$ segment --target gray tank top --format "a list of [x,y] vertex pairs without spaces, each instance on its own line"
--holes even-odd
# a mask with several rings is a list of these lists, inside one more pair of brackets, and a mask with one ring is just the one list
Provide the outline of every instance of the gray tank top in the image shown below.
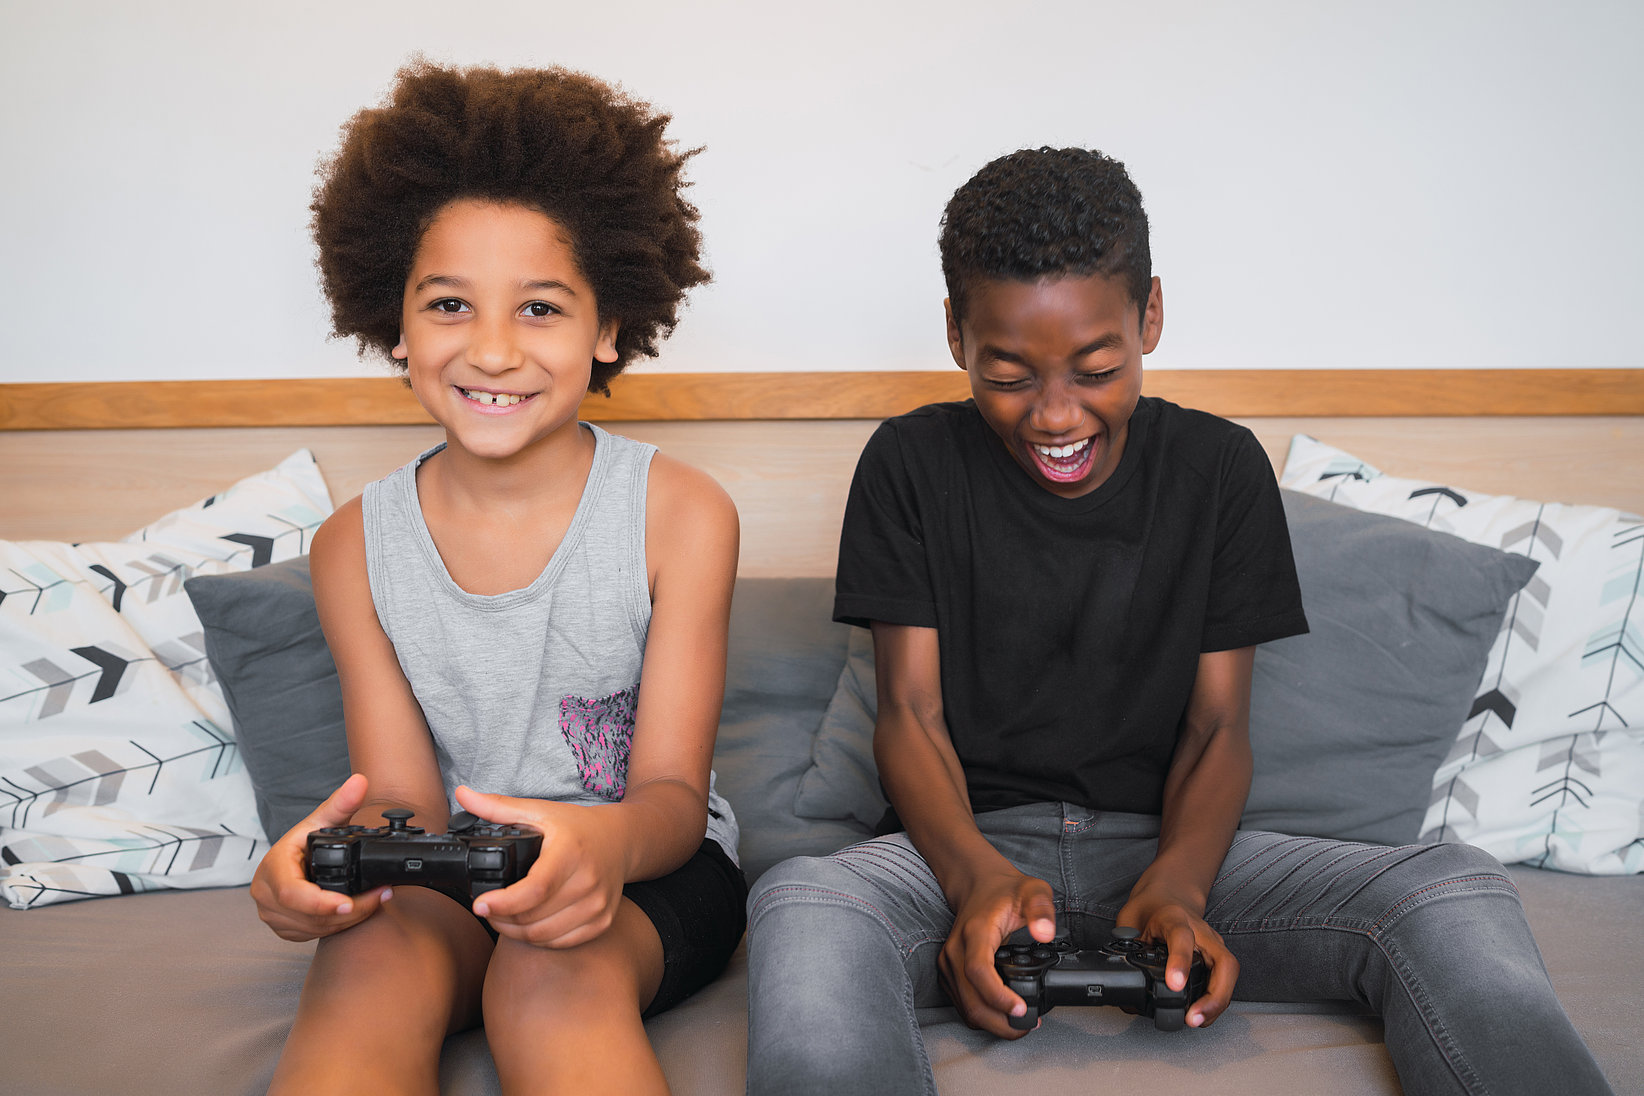
[[[459,783],[495,794],[589,804],[617,802],[624,794],[639,682],[651,612],[644,545],[648,470],[655,448],[584,423],[597,442],[591,469],[569,529],[542,573],[528,587],[493,596],[466,592],[450,577],[426,526],[417,495],[416,470],[439,446],[366,488],[362,499],[368,574],[374,609],[427,720],[448,797]],[[711,787],[707,833],[735,860],[739,830],[730,807]]]

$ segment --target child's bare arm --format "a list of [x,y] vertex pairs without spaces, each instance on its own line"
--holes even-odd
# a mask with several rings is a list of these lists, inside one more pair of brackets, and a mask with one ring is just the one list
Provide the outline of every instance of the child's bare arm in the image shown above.
[[874,749],[881,780],[911,840],[933,869],[956,918],[939,960],[939,970],[949,994],[966,1023],[1009,1039],[1025,1034],[1009,1027],[1008,1014],[1024,1012],[1026,1006],[997,976],[993,954],[1011,932],[1026,926],[1038,940],[1051,940],[1055,930],[1054,897],[1048,882],[1022,874],[991,846],[975,826],[963,772],[946,724],[941,697],[939,643],[936,629],[873,623],[878,701]]
[[1190,1008],[1189,1025],[1209,1025],[1229,1005],[1239,967],[1220,936],[1203,921],[1209,893],[1238,826],[1251,781],[1252,763],[1248,732],[1249,704],[1254,648],[1203,653],[1166,784],[1158,854],[1135,885],[1117,923],[1139,927],[1145,936],[1165,941],[1170,953],[1167,980],[1176,989],[1185,984],[1194,948],[1202,952],[1212,971],[1206,996]]
[[698,849],[704,837],[711,761],[723,693],[729,613],[739,545],[738,517],[729,496],[706,474],[658,454],[653,460],[648,488],[646,545],[652,605],[624,797],[620,803],[590,807],[512,800],[506,810],[523,812],[503,819],[498,797],[458,794],[465,807],[500,821],[528,821],[547,830],[542,854],[525,881],[484,897],[481,910],[500,933],[546,946],[567,947],[592,939],[611,925],[625,882],[660,877],[680,866]]
[[695,852],[704,834],[710,769],[724,691],[730,607],[738,560],[740,529],[735,506],[719,484],[705,473],[660,454],[652,462],[646,544],[651,576],[652,614],[639,693],[625,804],[654,815],[656,830],[646,821],[629,847],[628,879],[655,878],[676,868]]
[[336,665],[341,688],[351,768],[367,776],[371,784],[359,815],[362,824],[381,825],[380,811],[391,806],[414,810],[417,824],[433,833],[442,831],[448,819],[448,806],[441,780],[431,734],[373,605],[367,573],[361,500],[357,498],[339,508],[316,534],[311,549],[311,572],[321,625]]
[[373,914],[381,903],[383,889],[352,897],[322,890],[306,879],[303,866],[307,832],[319,827],[357,822],[380,825],[382,808],[401,805],[417,812],[419,824],[436,831],[443,828],[448,813],[427,728],[372,607],[366,571],[360,503],[358,499],[341,507],[318,531],[311,546],[310,567],[319,614],[341,682],[351,763],[355,775],[306,820],[278,839],[259,866],[251,889],[262,919],[286,939],[308,939],[337,932]]

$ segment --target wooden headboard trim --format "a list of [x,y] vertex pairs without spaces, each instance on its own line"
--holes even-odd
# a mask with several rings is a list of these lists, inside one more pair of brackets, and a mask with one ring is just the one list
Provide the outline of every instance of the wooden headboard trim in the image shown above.
[[[1153,370],[1146,375],[1146,392],[1226,416],[1493,416],[1644,415],[1644,369],[1496,370]],[[0,384],[0,430],[385,425],[422,424],[429,422],[402,380],[375,378],[42,383]],[[878,419],[935,401],[968,396],[965,375],[957,370],[896,372],[631,374],[616,378],[611,398],[590,397],[582,416],[599,421]]]

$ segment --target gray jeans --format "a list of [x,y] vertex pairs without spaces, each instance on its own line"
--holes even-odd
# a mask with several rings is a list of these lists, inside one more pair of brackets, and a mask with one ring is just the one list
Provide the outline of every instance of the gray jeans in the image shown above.
[[[1386,1045],[1406,1094],[1604,1094],[1611,1089],[1556,999],[1512,883],[1495,859],[1466,845],[1388,847],[1243,831],[1237,834],[1209,898],[1206,919],[1241,963],[1236,1000],[1351,1000],[1369,1005],[1383,1017]],[[763,875],[749,899],[750,1025],[748,1093],[908,1093],[935,1092],[914,1009],[945,1004],[935,963],[953,918],[934,876],[903,833],[853,846],[827,857],[790,859]],[[1044,803],[981,814],[976,820],[986,838],[1020,870],[1052,884],[1061,929],[1080,947],[1101,942],[1156,848],[1158,818]]]

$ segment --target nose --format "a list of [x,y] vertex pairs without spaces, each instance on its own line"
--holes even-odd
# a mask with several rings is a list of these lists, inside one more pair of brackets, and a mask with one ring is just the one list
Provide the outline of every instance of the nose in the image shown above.
[[466,356],[469,364],[489,374],[500,374],[519,366],[523,357],[510,316],[497,316],[477,319],[469,325],[470,336]]
[[1030,425],[1035,431],[1045,435],[1057,436],[1071,433],[1080,425],[1084,411],[1075,396],[1063,382],[1052,382],[1041,389],[1030,413]]

